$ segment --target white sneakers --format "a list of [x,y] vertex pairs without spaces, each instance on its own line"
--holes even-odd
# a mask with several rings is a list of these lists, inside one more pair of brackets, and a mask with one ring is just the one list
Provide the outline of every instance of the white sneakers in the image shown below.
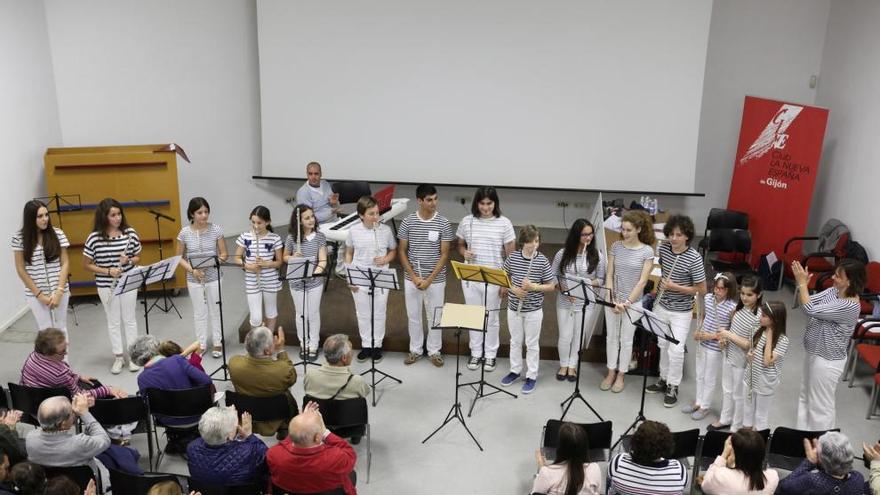
[[121,372],[124,365],[124,362],[122,357],[116,357],[113,364],[111,368],[111,373],[114,374],[118,374]]
[[137,365],[131,361],[129,361],[129,363],[128,367],[131,372],[137,372],[140,370],[140,366]]

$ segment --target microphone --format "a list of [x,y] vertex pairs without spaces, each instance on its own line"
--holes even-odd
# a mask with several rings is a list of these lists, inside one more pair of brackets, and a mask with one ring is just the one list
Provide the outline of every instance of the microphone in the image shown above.
[[175,219],[169,216],[162,213],[156,211],[152,209],[148,209],[148,212],[153,215],[158,217],[163,218],[172,222],[173,222],[177,221]]

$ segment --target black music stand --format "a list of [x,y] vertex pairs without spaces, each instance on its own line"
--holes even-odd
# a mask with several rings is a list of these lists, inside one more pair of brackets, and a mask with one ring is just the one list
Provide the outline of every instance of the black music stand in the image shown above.
[[[161,279],[162,293],[161,297],[157,297],[150,307],[150,309],[155,307],[165,313],[169,313],[173,309],[177,314],[180,320],[182,317],[173,300],[168,295],[168,291],[166,285],[166,279]],[[161,234],[160,222],[160,218],[173,222],[175,222],[174,218],[151,209],[147,212],[153,215],[156,223],[158,247],[160,260],[164,259],[163,252],[163,242]],[[162,305],[158,305],[161,299]]]
[[[625,311],[627,316],[634,325],[644,333],[640,346],[640,351],[643,369],[647,369],[648,341],[654,339],[663,339],[676,346],[680,342],[675,339],[669,322],[663,320],[653,312],[642,308],[630,306]],[[623,433],[611,448],[612,452],[623,439],[639,423],[647,419],[644,414],[644,409],[648,374],[643,372],[643,379],[640,403],[640,408],[633,422]]]
[[143,298],[145,325],[146,334],[149,335],[149,313],[151,308],[148,304],[147,295],[147,285],[160,282],[174,277],[177,266],[182,256],[174,256],[143,267],[138,266],[120,275],[119,282],[110,297],[114,297],[123,293],[143,287]]
[[[305,285],[308,280],[315,278],[324,277],[323,273],[316,274],[315,270],[318,266],[317,262],[311,258],[299,257],[297,258],[292,258],[287,263],[287,270],[285,275],[282,280],[301,282]],[[303,373],[306,374],[308,365],[321,366],[316,362],[308,360],[308,345],[310,324],[308,320],[308,304],[307,291],[304,285],[301,308],[303,336],[300,343],[301,347],[302,361],[294,364],[294,367],[300,364],[303,364]]]
[[58,218],[58,228],[63,228],[62,213],[65,212],[82,211],[82,204],[80,194],[72,194],[62,195],[57,193],[51,196],[33,198],[46,204],[50,214],[55,213]]
[[[456,339],[456,365],[454,403],[450,409],[443,423],[422,441],[423,444],[454,420],[458,420],[470,436],[479,449],[483,451],[482,447],[468,427],[463,416],[459,396],[460,361],[460,339],[462,330],[470,330],[484,332],[488,313],[483,306],[467,305],[448,303],[442,307],[435,308],[433,321],[431,329],[454,330]],[[438,322],[437,313],[439,309],[441,316]]]
[[586,311],[590,304],[597,304],[603,306],[613,307],[614,305],[605,299],[603,292],[610,292],[607,288],[594,286],[589,279],[570,275],[560,275],[559,279],[560,287],[564,286],[567,288],[560,290],[563,296],[575,299],[571,304],[578,305],[582,303],[578,342],[578,358],[576,372],[575,388],[571,395],[560,404],[563,411],[560,421],[564,420],[567,413],[577,398],[586,405],[600,421],[605,421],[582,395],[579,386],[581,373],[582,357],[585,346],[584,334],[586,319]]
[[[494,285],[507,288],[511,286],[509,277],[503,270],[477,265],[464,264],[452,261],[453,271],[462,281],[482,283],[484,287],[483,305],[485,313],[484,326],[481,331],[486,334],[487,330],[489,311],[500,311],[500,308],[492,310],[487,307],[488,285]],[[469,409],[468,417],[470,418],[477,401],[481,398],[500,393],[506,394],[517,399],[517,395],[502,389],[485,381],[485,344],[486,340],[485,335],[482,342],[482,356],[480,370],[480,379],[476,381],[460,384],[459,387],[470,386],[476,394]],[[487,387],[493,389],[490,393],[484,392]]]
[[[223,381],[229,381],[227,358],[225,342],[225,330],[223,316],[222,289],[221,272],[220,270],[221,262],[217,255],[202,255],[197,253],[187,258],[187,260],[193,269],[209,269],[213,268],[217,271],[218,299],[216,303],[219,307],[219,320],[221,331],[221,342],[222,364],[208,375],[212,377],[221,370],[223,371],[223,378],[217,378],[214,380]],[[207,302],[207,290],[205,290],[206,304]],[[214,342],[215,347],[217,342]]]
[[[372,268],[364,268],[353,266],[346,267],[348,284],[369,290],[368,294],[370,299],[370,315],[371,349],[375,349],[375,314],[374,306],[376,290],[399,290],[399,286],[396,271],[390,269]],[[371,367],[359,374],[364,375],[371,372],[372,380],[372,406],[376,407],[376,384],[387,378],[402,384],[401,380],[376,368],[375,353],[371,352]],[[377,382],[376,373],[383,375]]]

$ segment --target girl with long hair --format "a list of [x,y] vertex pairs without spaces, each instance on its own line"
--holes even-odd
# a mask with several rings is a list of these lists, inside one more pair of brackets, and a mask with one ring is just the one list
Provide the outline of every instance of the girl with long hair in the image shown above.
[[536,451],[536,459],[539,469],[533,484],[531,493],[543,493],[547,495],[590,495],[603,493],[602,476],[599,466],[595,463],[589,462],[588,454],[589,448],[586,431],[580,426],[566,421],[560,427],[555,461],[548,465],[540,449]]
[[763,438],[756,430],[745,428],[737,431],[726,439],[722,454],[716,458],[705,474],[701,486],[702,491],[708,495],[773,494],[779,482],[779,474],[773,469],[763,469],[765,453],[765,443]]
[[284,243],[283,259],[287,262],[307,260],[310,266],[309,272],[313,271],[315,276],[306,280],[298,279],[290,280],[289,285],[294,306],[296,327],[301,348],[300,357],[305,360],[313,361],[317,359],[321,328],[320,307],[324,284],[322,275],[327,265],[327,243],[324,234],[318,231],[318,222],[313,209],[306,204],[299,204],[294,209],[291,215],[288,234]]
[[277,294],[281,288],[278,270],[283,263],[283,244],[279,235],[272,230],[270,210],[261,205],[254,208],[249,216],[251,229],[240,234],[236,241],[235,261],[245,270],[246,295],[250,312],[249,322],[252,328],[263,326],[265,316],[265,326],[274,332],[277,316]]
[[777,301],[763,302],[760,322],[761,326],[752,339],[751,350],[747,356],[747,369],[744,378],[748,392],[746,396],[743,424],[744,427],[752,427],[760,431],[769,428],[769,411],[775,392],[781,382],[781,368],[790,341],[786,335],[786,309],[784,303]]

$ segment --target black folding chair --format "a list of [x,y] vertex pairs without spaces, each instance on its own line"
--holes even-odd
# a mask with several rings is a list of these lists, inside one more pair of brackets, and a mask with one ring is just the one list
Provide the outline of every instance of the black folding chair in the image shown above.
[[252,416],[253,421],[262,422],[267,422],[281,420],[285,422],[285,430],[290,420],[299,412],[295,400],[291,403],[287,395],[282,394],[266,397],[256,397],[243,394],[232,391],[226,391],[225,396],[225,401],[228,406],[234,405],[239,415],[244,412],[249,412]]
[[[213,406],[212,390],[210,384],[206,386],[180,390],[164,390],[150,387],[146,389],[148,409],[153,423],[152,429],[157,449],[159,450],[155,468],[158,469],[164,454],[164,449],[159,449],[158,426],[164,427],[166,432],[171,431],[183,432],[191,429],[198,423],[198,419],[208,409]],[[168,419],[179,420],[184,420],[189,418],[195,419],[192,424],[180,425],[168,424]]]
[[[586,430],[589,449],[587,453],[589,461],[594,462],[607,461],[610,457],[610,450],[612,443],[612,421],[606,421],[594,423],[574,423]],[[545,457],[549,460],[555,459],[558,445],[559,430],[562,424],[561,420],[549,419],[543,428],[541,445]]]
[[310,402],[317,402],[326,427],[332,432],[344,438],[365,435],[367,444],[367,484],[370,480],[371,456],[371,444],[370,427],[368,417],[368,406],[365,398],[340,399],[335,400],[319,399],[306,395],[303,399],[303,407]]
[[[706,258],[716,272],[731,271],[739,281],[743,275],[755,273],[750,264],[751,248],[751,235],[748,230],[740,229],[728,229],[714,229],[710,231],[707,249]],[[709,259],[709,255],[714,252],[730,257]]]
[[234,485],[217,485],[207,484],[192,478],[188,478],[188,487],[189,491],[194,491],[204,495],[262,495],[264,492],[263,487],[258,483]]
[[38,427],[37,412],[40,405],[46,398],[57,396],[63,396],[71,399],[70,390],[64,387],[54,388],[48,388],[30,387],[8,382],[12,408],[23,412],[21,421],[28,424]]
[[368,182],[364,181],[341,181],[331,184],[331,190],[335,193],[339,195],[338,200],[339,204],[356,203],[362,196],[370,196],[372,193]]
[[154,446],[150,428],[150,418],[146,403],[143,397],[137,396],[132,396],[124,398],[106,398],[96,400],[94,406],[90,408],[90,412],[100,424],[106,428],[112,426],[138,422],[132,434],[145,433],[148,445],[149,468],[153,469]]
[[709,233],[714,229],[742,229],[747,230],[749,225],[749,218],[747,213],[718,208],[712,208],[709,213],[704,231],[703,238],[698,245],[698,250],[704,254],[708,246],[709,238]]
[[115,495],[147,495],[151,487],[161,482],[171,481],[181,486],[180,480],[177,475],[166,473],[148,472],[141,475],[137,475],[126,473],[109,467],[110,488]]
[[816,431],[810,431],[800,430],[783,427],[777,427],[773,432],[768,449],[767,462],[769,467],[780,468],[789,471],[795,470],[802,462],[807,457],[803,445],[803,439],[816,439],[828,431],[832,431],[839,432],[839,429]]
[[7,393],[6,389],[0,385],[0,410],[8,410],[10,403]]
[[71,479],[80,489],[84,491],[91,480],[95,480],[98,493],[101,493],[100,476],[97,475],[91,466],[85,465],[79,466],[59,467],[42,466],[46,474],[47,479],[53,478],[59,476],[65,476]]
[[273,495],[345,495],[344,487],[339,487],[335,489],[328,491],[314,493],[296,492],[284,489],[272,483],[272,491]]

